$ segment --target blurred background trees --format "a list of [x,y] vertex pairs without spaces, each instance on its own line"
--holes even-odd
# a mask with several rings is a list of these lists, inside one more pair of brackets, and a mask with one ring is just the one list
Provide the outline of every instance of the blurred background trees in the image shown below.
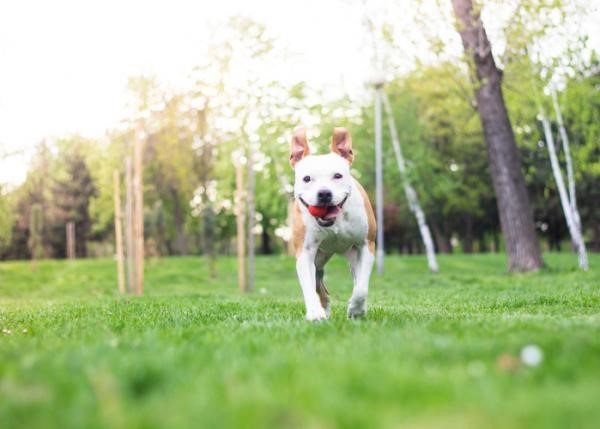
[[[274,81],[260,74],[264,67],[286,58],[265,26],[245,18],[233,18],[216,33],[210,56],[190,72],[189,87],[175,90],[148,76],[132,77],[129,87],[131,99],[129,116],[103,137],[95,140],[72,136],[39,142],[24,183],[11,187],[0,187],[0,258],[30,258],[31,220],[34,207],[41,207],[40,245],[43,257],[65,257],[65,223],[75,221],[78,257],[113,255],[112,173],[115,168],[122,171],[136,127],[141,124],[145,132],[144,173],[145,229],[148,255],[228,254],[235,253],[235,161],[246,167],[249,152],[254,160],[256,210],[253,229],[259,254],[287,252],[289,199],[293,176],[288,164],[288,147],[292,129],[301,124],[307,126],[312,144],[322,153],[327,149],[333,126],[346,126],[352,132],[356,154],[353,173],[373,196],[374,183],[373,124],[372,98],[367,87],[361,96],[342,95],[334,98],[301,82]],[[481,127],[474,102],[473,81],[460,53],[454,51],[444,36],[455,30],[450,1],[439,8],[441,24],[434,27],[421,15],[422,37],[415,45],[427,47],[428,57],[402,58],[406,35],[395,25],[393,12],[377,25],[363,28],[366,40],[375,37],[389,97],[411,179],[430,224],[438,253],[504,251],[504,247]],[[555,83],[571,145],[584,238],[590,250],[600,251],[600,91],[600,62],[586,37],[571,26],[573,17],[586,11],[579,2],[531,2],[483,2],[483,12],[504,11],[506,25],[494,34],[495,57],[503,73],[503,91],[519,152],[538,237],[544,250],[568,249],[570,245],[537,114],[536,99],[552,111],[548,93],[544,91],[550,81]],[[384,127],[384,159],[385,239],[387,252],[418,253],[423,251],[416,225],[405,200],[388,133]],[[564,49],[545,53],[544,46],[565,34]]]

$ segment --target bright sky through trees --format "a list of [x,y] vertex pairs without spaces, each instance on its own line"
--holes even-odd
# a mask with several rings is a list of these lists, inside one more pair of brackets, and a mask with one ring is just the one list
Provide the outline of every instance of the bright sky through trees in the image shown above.
[[[160,82],[175,87],[183,86],[192,67],[203,60],[202,53],[211,40],[212,28],[232,15],[248,16],[262,23],[288,53],[287,60],[265,66],[265,72],[280,80],[303,81],[338,95],[343,92],[360,93],[372,72],[370,42],[366,38],[362,21],[366,10],[371,16],[383,16],[392,1],[371,2],[366,9],[362,1],[341,0],[273,1],[266,0],[172,1],[108,1],[85,2],[70,0],[43,1],[25,0],[1,3],[0,8],[0,147],[9,151],[23,151],[0,164],[0,182],[19,183],[24,177],[28,159],[35,144],[43,138],[74,133],[97,137],[109,128],[115,127],[125,115],[127,78],[136,74],[155,75]],[[587,24],[594,46],[600,45],[600,33],[592,24],[599,21],[598,8]],[[410,21],[411,13],[400,14],[395,22],[409,31],[417,30]],[[394,11],[414,9],[414,1],[400,0],[395,2]],[[453,43],[459,43],[453,33]]]

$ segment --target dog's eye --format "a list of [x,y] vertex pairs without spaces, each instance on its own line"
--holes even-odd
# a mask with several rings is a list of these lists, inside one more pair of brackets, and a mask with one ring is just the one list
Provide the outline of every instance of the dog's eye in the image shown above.
[[333,177],[335,179],[341,179],[343,177],[342,174],[338,173],[335,173]]
[[304,176],[303,179],[304,182],[307,183],[311,181],[311,177],[309,176]]

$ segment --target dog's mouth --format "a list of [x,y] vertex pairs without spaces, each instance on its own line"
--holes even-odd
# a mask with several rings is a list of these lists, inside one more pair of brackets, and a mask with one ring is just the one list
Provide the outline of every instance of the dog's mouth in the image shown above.
[[299,199],[307,208],[309,212],[315,219],[320,226],[324,227],[328,227],[333,225],[338,215],[341,213],[343,206],[348,198],[347,194],[340,203],[336,205],[317,205],[319,206],[310,205],[306,202],[300,197]]

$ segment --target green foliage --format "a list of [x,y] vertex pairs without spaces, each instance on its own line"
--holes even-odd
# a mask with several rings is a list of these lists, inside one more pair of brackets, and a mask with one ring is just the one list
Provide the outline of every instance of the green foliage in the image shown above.
[[52,200],[53,210],[53,239],[56,247],[62,249],[61,254],[66,254],[65,225],[71,221],[75,223],[75,248],[76,254],[83,257],[87,256],[87,244],[92,226],[92,221],[89,208],[91,199],[97,195],[97,188],[87,163],[85,154],[89,154],[89,147],[94,144],[90,142],[75,138],[58,142],[59,152],[57,159],[58,172],[54,179],[53,196]]
[[0,186],[0,255],[4,252],[9,245],[11,241],[12,237],[12,228],[14,220],[12,204],[10,202],[7,194],[4,190],[2,186]]
[[[189,77],[189,86],[173,91],[153,76],[136,76],[129,79],[129,110],[126,120],[104,138],[93,141],[74,136],[39,145],[25,183],[0,200],[0,258],[27,257],[28,226],[32,204],[41,204],[46,220],[42,232],[45,257],[64,255],[64,220],[77,214],[83,224],[83,235],[110,250],[113,237],[113,171],[118,170],[124,180],[124,159],[132,154],[132,142],[139,126],[144,130],[144,185],[146,238],[152,254],[202,253],[211,247],[218,253],[229,253],[236,233],[234,212],[235,160],[240,162],[247,178],[245,161],[251,152],[255,163],[255,197],[260,249],[280,253],[286,245],[275,233],[286,225],[293,173],[288,164],[290,132],[299,125],[307,126],[311,142],[320,154],[328,151],[332,127],[345,126],[352,131],[356,156],[352,171],[372,196],[374,192],[373,113],[372,98],[331,97],[301,82],[270,81],[261,71],[287,58],[264,24],[238,16],[215,29],[213,39]],[[472,85],[467,70],[452,52],[444,31],[453,31],[449,5],[433,10],[418,8],[416,19],[425,40],[408,40],[403,28],[391,18],[401,13],[402,5],[390,5],[391,16],[382,23],[379,34],[365,34],[377,43],[379,59],[390,77],[386,86],[408,168],[408,178],[417,191],[439,251],[450,252],[459,242],[463,251],[499,249],[499,225],[481,128],[474,106]],[[518,143],[539,233],[551,248],[559,248],[567,233],[547,156],[536,117],[540,106],[553,111],[543,91],[550,81],[557,83],[575,166],[579,204],[587,240],[593,248],[600,248],[600,215],[597,207],[600,172],[598,145],[600,130],[597,53],[574,23],[589,6],[580,1],[533,1],[519,2],[483,1],[483,15],[499,16],[493,42],[503,74],[504,95]],[[384,119],[384,158],[385,238],[389,251],[418,252],[421,246],[416,224],[407,206]],[[420,50],[412,63],[407,43]],[[562,41],[558,49],[547,49],[558,35]],[[371,33],[376,31],[375,22],[364,17]],[[80,172],[86,177],[73,180]],[[12,218],[1,215],[10,211]]]
[[[487,157],[479,121],[470,102],[468,77],[465,72],[450,62],[432,66],[424,66],[393,81],[386,88],[392,107],[403,152],[407,162],[407,177],[415,188],[428,219],[436,235],[437,247],[443,251],[451,250],[449,242],[453,232],[472,240],[476,237],[483,240],[486,231],[497,229],[497,223],[491,182],[487,168]],[[404,251],[406,243],[420,243],[414,217],[409,211],[401,184],[401,180],[387,129],[387,118],[384,117],[384,167],[385,197],[387,213],[386,225],[389,247]],[[366,146],[367,152],[356,157],[356,170],[366,173],[363,181],[369,190],[373,190],[373,152],[371,146]],[[353,129],[362,144],[373,141],[373,128],[372,107],[363,109],[363,122]],[[470,224],[476,225],[476,229],[465,230],[465,217],[470,217]]]
[[[257,291],[264,287],[265,293],[241,297],[236,288],[235,258],[218,259],[218,278],[211,280],[206,259],[192,258],[159,259],[147,265],[145,297],[118,296],[113,260],[42,261],[35,276],[24,262],[0,263],[0,393],[0,426],[14,428],[103,427],[326,427],[359,428],[411,426],[419,427],[504,428],[594,428],[600,416],[598,406],[600,367],[599,361],[600,259],[591,254],[589,273],[577,271],[575,258],[568,254],[547,254],[548,270],[528,275],[506,275],[503,255],[440,256],[441,274],[428,275],[423,257],[387,257],[385,276],[372,278],[369,317],[363,321],[347,321],[344,306],[350,291],[351,277],[345,260],[335,257],[327,268],[327,285],[333,295],[332,321],[311,324],[303,321],[303,305],[291,258],[257,258]],[[545,357],[539,366],[528,367],[518,363],[519,350],[531,343],[541,348]]]

